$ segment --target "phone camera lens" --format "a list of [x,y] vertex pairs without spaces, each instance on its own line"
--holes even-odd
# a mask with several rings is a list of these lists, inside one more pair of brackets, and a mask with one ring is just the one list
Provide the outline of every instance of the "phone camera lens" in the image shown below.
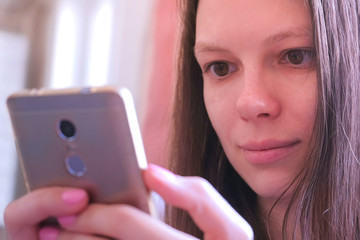
[[68,140],[72,140],[74,137],[76,133],[76,129],[73,123],[67,120],[61,120],[58,125],[59,131],[61,137]]

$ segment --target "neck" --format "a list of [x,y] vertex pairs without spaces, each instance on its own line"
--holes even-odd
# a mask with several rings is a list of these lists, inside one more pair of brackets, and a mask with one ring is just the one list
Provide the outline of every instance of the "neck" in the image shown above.
[[[285,214],[289,205],[289,201],[284,199],[277,202],[274,207],[275,200],[262,198],[259,197],[258,202],[263,219],[269,230],[270,238],[272,240],[279,240],[283,239],[282,236],[282,230],[284,222]],[[293,207],[288,214],[287,223],[286,234],[287,238],[292,239],[293,232],[295,221],[295,213]],[[297,227],[296,232],[296,239],[300,239],[299,230]]]

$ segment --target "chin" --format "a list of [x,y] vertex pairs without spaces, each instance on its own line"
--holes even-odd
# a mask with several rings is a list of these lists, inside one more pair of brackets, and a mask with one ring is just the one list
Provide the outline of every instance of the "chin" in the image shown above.
[[288,200],[290,196],[291,197],[293,190],[291,186],[288,190],[288,188],[290,183],[289,178],[290,177],[282,177],[276,176],[276,178],[274,177],[267,176],[267,177],[262,178],[260,177],[255,180],[257,181],[249,181],[248,184],[250,187],[257,195],[260,199],[266,199],[273,202],[277,201],[281,196],[283,200],[287,199]]

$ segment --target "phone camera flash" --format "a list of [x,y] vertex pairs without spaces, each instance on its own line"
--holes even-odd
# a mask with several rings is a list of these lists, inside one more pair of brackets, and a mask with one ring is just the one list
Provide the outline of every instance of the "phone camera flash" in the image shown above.
[[75,155],[70,155],[72,156],[67,157],[65,161],[66,167],[69,173],[77,177],[83,177],[87,169],[83,161],[79,156]]

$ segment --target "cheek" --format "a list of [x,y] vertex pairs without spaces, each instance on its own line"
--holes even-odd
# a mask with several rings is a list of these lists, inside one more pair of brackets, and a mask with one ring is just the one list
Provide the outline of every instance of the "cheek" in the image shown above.
[[234,111],[235,107],[229,93],[225,95],[221,94],[220,90],[216,91],[212,91],[212,89],[207,89],[205,85],[204,98],[205,106],[211,122],[215,130],[220,138],[226,133],[227,129],[230,130],[230,126],[231,126],[236,114]]
[[288,97],[288,101],[286,101],[288,112],[290,115],[289,119],[292,119],[294,122],[293,127],[298,129],[307,135],[311,135],[314,126],[317,108],[317,98],[318,98],[316,81],[314,80],[311,85],[309,83],[307,87],[301,89],[300,93],[294,94]]
[[228,90],[227,94],[223,95],[219,89],[213,91],[204,91],[204,97],[205,105],[209,118],[222,146],[227,154],[229,150],[233,148],[234,144],[232,141],[234,132],[239,133],[239,132],[234,130],[238,120],[236,109],[236,104],[234,100],[232,95]]

